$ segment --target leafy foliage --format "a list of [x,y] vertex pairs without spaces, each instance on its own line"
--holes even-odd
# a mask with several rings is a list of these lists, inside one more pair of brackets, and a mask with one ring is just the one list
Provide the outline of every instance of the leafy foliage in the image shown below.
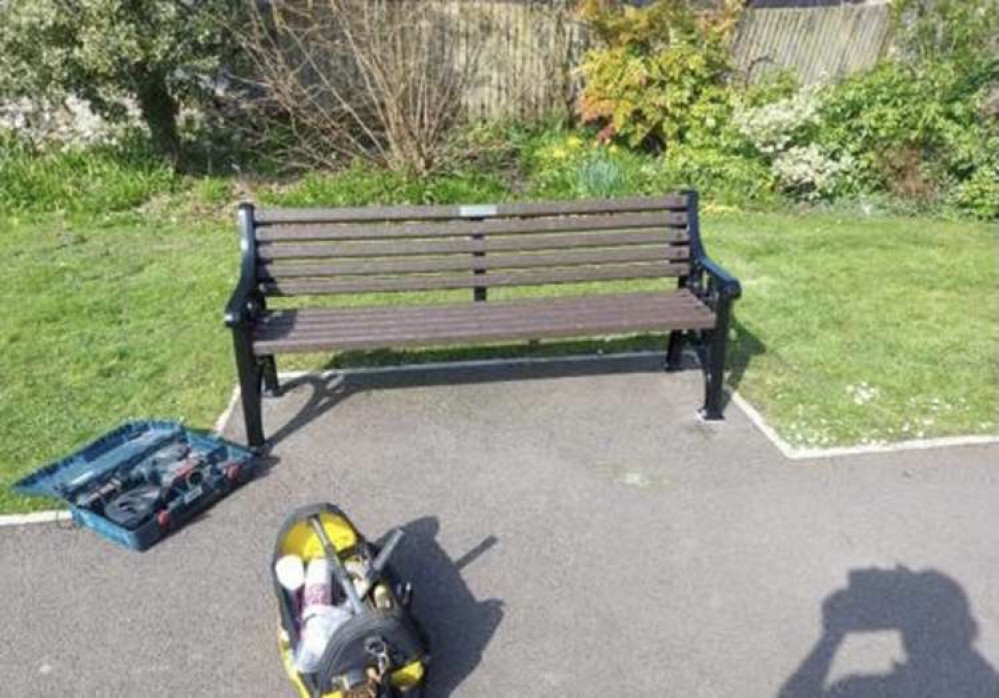
[[989,64],[995,64],[999,45],[999,5],[992,0],[895,0],[893,6],[896,28],[896,43],[908,61],[918,65],[928,65],[943,61],[955,64],[975,74]]
[[990,0],[905,0],[896,7],[898,27],[897,55],[880,63],[875,69],[835,84],[822,93],[816,142],[829,152],[856,160],[860,185],[865,191],[889,191],[897,195],[947,202],[979,215],[995,215],[996,178],[999,174],[999,120],[985,113],[983,105],[999,79],[999,58],[995,43],[999,34],[999,6]]
[[234,11],[235,0],[192,0],[184,3],[167,0],[10,0],[0,4],[0,96],[8,98],[21,97],[62,99],[69,92],[86,100],[96,112],[111,120],[125,118],[127,100],[135,100],[159,152],[174,161],[179,157],[178,112],[183,105],[201,100],[211,95],[212,83],[222,65],[231,58],[230,31],[223,20]]
[[999,77],[995,40],[999,33],[999,6],[990,0],[906,0],[896,6],[897,35],[894,54],[872,69],[817,90],[804,90],[778,101],[751,103],[744,98],[735,110],[734,123],[750,145],[754,156],[770,163],[776,187],[792,197],[810,199],[887,193],[907,200],[932,204],[943,202],[981,216],[994,216],[997,208],[994,195],[999,174],[999,122],[982,108]]
[[589,0],[581,5],[580,14],[590,24],[602,45],[587,54],[581,66],[585,83],[579,109],[582,121],[602,125],[599,137],[604,141],[617,137],[633,147],[645,146],[661,149],[675,142],[684,142],[696,129],[716,133],[728,119],[731,109],[731,92],[725,83],[730,70],[728,44],[737,16],[736,3],[726,3],[724,10],[707,14],[696,14],[687,0],[659,0],[642,9]]
[[740,131],[751,143],[757,155],[769,164],[774,175],[773,182],[781,191],[797,198],[812,200],[822,198],[829,199],[845,191],[854,174],[854,158],[848,153],[833,157],[828,149],[815,142],[815,135],[819,127],[819,102],[812,90],[803,90],[786,99],[752,108],[747,106],[737,111],[734,120]]
[[658,181],[670,184],[669,188],[695,188],[707,199],[724,204],[741,206],[751,202],[762,204],[770,203],[776,198],[774,194],[774,176],[767,164],[759,159],[715,148],[683,145],[671,149],[660,158],[657,168]]

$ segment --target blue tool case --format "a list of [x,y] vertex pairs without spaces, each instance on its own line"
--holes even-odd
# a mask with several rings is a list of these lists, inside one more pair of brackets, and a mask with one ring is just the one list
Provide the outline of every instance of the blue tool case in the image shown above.
[[189,429],[174,421],[138,421],[124,424],[69,456],[38,469],[16,483],[14,489],[20,493],[58,497],[68,502],[74,521],[95,531],[105,538],[133,550],[144,550],[250,478],[258,462],[251,451],[210,434]]

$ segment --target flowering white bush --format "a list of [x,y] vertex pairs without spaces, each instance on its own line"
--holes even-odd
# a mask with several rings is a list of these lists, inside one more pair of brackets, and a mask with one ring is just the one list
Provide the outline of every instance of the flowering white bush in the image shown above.
[[842,183],[855,171],[855,161],[848,155],[835,160],[812,140],[815,128],[819,127],[819,101],[814,91],[804,90],[786,99],[758,107],[739,110],[734,117],[736,127],[770,163],[771,170],[779,187],[787,193],[809,199],[825,198],[835,194]]
[[773,162],[773,171],[781,188],[787,192],[811,199],[828,197],[834,194],[845,178],[854,170],[855,162],[851,156],[845,155],[839,160],[834,159],[825,154],[818,144],[811,144],[807,146],[796,146],[778,155]]
[[739,109],[733,118],[737,128],[754,146],[762,154],[774,156],[785,151],[799,139],[806,128],[817,124],[818,101],[813,91],[804,90],[786,99],[759,107]]
[[125,123],[112,124],[91,110],[87,102],[74,96],[70,96],[61,101],[21,99],[0,104],[0,134],[7,131],[38,146],[53,146],[65,149],[115,142],[126,128],[140,124],[138,109],[133,105],[127,108],[128,118]]

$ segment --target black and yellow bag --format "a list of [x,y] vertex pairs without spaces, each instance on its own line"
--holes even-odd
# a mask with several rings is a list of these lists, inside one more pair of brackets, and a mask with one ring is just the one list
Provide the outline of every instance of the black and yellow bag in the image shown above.
[[[416,698],[421,696],[429,657],[424,633],[409,612],[412,587],[399,579],[389,564],[384,564],[379,573],[366,580],[368,585],[349,575],[355,586],[367,587],[357,611],[336,630],[326,645],[316,673],[300,673],[294,661],[294,651],[299,641],[299,620],[296,613],[297,599],[279,583],[274,569],[276,561],[285,555],[297,555],[307,562],[316,557],[326,557],[325,544],[329,544],[345,569],[374,569],[381,547],[364,539],[343,512],[332,504],[323,503],[304,507],[291,514],[280,529],[273,554],[272,573],[279,604],[279,648],[286,673],[303,698]],[[318,521],[327,540],[323,541],[319,535]]]

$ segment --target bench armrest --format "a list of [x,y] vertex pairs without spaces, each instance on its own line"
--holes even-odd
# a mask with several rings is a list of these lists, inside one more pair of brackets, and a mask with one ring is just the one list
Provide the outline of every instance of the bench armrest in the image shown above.
[[[740,282],[730,273],[708,256],[700,236],[699,219],[699,197],[698,192],[691,190],[686,192],[688,199],[688,223],[690,232],[691,276],[687,284],[692,291],[712,304],[716,301],[727,304],[740,297],[742,292]],[[705,284],[704,274],[708,277]]]
[[245,277],[241,277],[225,308],[223,318],[224,324],[230,328],[239,326],[249,322],[252,318],[254,305],[252,284],[247,282]]
[[695,265],[704,271],[713,281],[718,291],[719,296],[731,300],[739,298],[742,292],[740,282],[734,276],[705,254],[695,255]]
[[231,328],[247,324],[252,320],[260,304],[257,298],[258,292],[256,285],[256,243],[254,229],[254,218],[253,205],[243,202],[239,207],[237,220],[240,232],[241,265],[239,280],[224,310],[224,324]]

